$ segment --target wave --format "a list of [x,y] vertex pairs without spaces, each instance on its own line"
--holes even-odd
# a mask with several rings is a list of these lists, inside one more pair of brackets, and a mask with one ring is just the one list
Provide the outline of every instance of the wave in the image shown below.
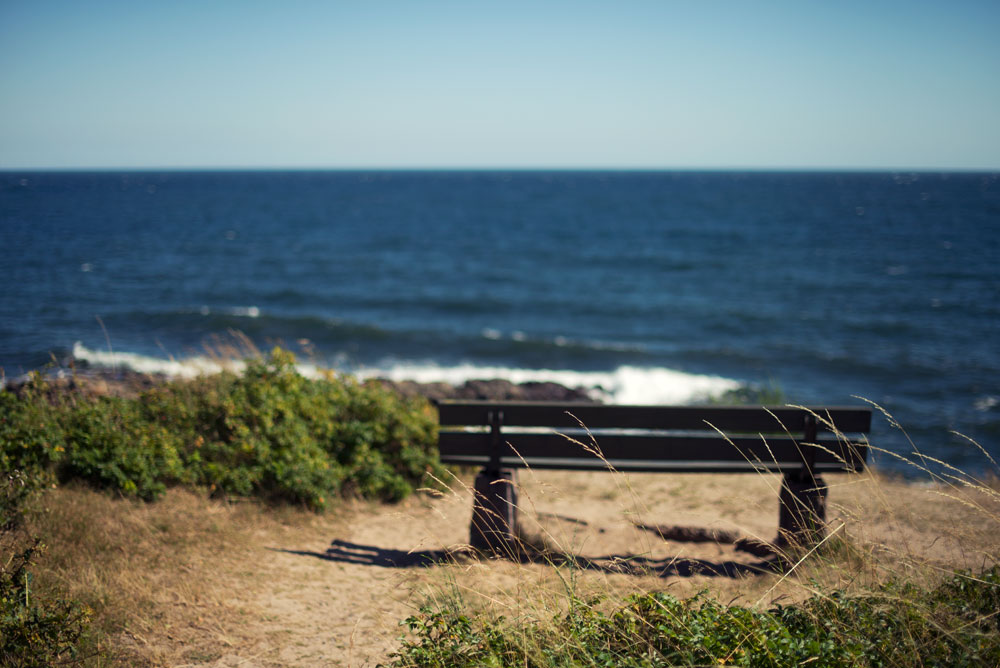
[[[609,403],[628,404],[683,404],[714,397],[742,386],[739,381],[718,376],[694,374],[658,367],[620,366],[610,371],[579,371],[567,369],[537,369],[480,365],[469,363],[445,366],[427,362],[387,361],[383,364],[357,369],[334,369],[348,372],[362,379],[383,378],[395,381],[412,381],[424,383],[443,382],[458,386],[469,380],[490,379],[508,380],[513,383],[552,382],[571,388],[583,387],[595,398]],[[240,373],[246,364],[238,360],[224,360],[203,356],[194,356],[181,359],[164,359],[134,353],[90,350],[78,342],[73,346],[73,358],[96,367],[125,368],[142,373],[159,374],[177,378],[189,378],[228,370]],[[296,366],[302,375],[313,378],[322,376],[323,370],[315,365],[301,363]]]
[[204,356],[191,356],[180,359],[170,358],[157,358],[136,353],[93,350],[87,348],[77,341],[72,348],[72,356],[74,360],[95,367],[118,369],[125,369],[146,374],[159,374],[175,378],[192,378],[201,375],[217,373],[226,370],[242,372],[246,364],[241,360],[225,360]]
[[530,382],[553,382],[571,388],[583,387],[596,399],[619,404],[681,404],[714,397],[743,386],[739,381],[718,376],[692,374],[676,370],[659,367],[620,366],[610,371],[581,371],[565,369],[536,369],[478,365],[469,363],[450,366],[443,366],[431,363],[397,362],[380,367],[365,369],[355,372],[361,378],[384,378],[395,381],[409,380],[424,383],[443,382],[456,386],[470,380],[493,379],[507,380],[516,384]]

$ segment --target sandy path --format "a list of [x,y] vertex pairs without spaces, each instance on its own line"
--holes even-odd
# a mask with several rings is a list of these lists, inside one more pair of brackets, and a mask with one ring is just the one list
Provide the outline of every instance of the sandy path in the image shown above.
[[[796,595],[792,578],[770,591],[780,577],[747,570],[761,560],[725,544],[667,542],[631,526],[633,520],[739,530],[740,534],[772,539],[777,525],[777,478],[769,476],[681,475],[633,476],[627,481],[607,474],[555,472],[521,476],[523,517],[529,534],[565,552],[593,559],[594,568],[585,570],[463,557],[449,564],[426,567],[423,551],[441,551],[466,542],[472,500],[464,489],[436,498],[421,495],[394,507],[356,502],[322,516],[286,521],[258,519],[238,540],[202,541],[196,557],[163,566],[189,570],[183,584],[149,575],[154,600],[146,623],[133,623],[121,642],[154,665],[267,666],[365,666],[385,661],[403,632],[398,623],[427,602],[461,599],[469,606],[491,609],[512,618],[546,618],[565,605],[568,589],[581,596],[667,589],[681,596],[709,587],[720,599],[749,603]],[[941,490],[847,476],[831,477],[830,524],[868,554],[882,554],[897,567],[907,561],[979,568],[990,554],[998,555],[1000,504],[986,493],[975,497],[982,509],[942,497]],[[617,573],[621,557],[632,557],[646,572]],[[833,577],[826,568],[804,573],[809,577]]]

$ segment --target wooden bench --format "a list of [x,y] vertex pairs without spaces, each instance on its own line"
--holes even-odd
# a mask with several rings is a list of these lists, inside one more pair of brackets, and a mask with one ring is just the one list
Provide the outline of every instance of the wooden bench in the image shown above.
[[513,470],[519,468],[691,473],[782,473],[783,482],[779,497],[779,531],[776,544],[813,544],[824,535],[827,490],[821,474],[863,470],[868,448],[864,435],[870,430],[872,410],[867,407],[816,407],[630,406],[575,403],[540,403],[472,401],[441,401],[437,403],[439,414],[439,450],[442,463],[483,467],[476,478],[470,542],[473,547],[501,555],[516,554],[517,502]]

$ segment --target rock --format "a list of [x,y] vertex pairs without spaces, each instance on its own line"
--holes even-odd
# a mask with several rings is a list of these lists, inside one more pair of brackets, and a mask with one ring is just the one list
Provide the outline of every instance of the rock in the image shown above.
[[456,386],[441,382],[431,383],[419,383],[412,381],[392,381],[381,379],[382,385],[396,391],[405,396],[422,396],[431,400],[457,399],[461,400],[512,401],[553,401],[598,403],[590,397],[586,389],[582,387],[570,388],[551,382],[529,382],[517,384],[501,379],[486,380],[482,379],[470,380]]
[[536,401],[576,401],[594,403],[599,403],[590,396],[586,388],[581,387],[571,388],[552,382],[533,382],[525,382],[520,385],[525,394],[525,400]]
[[[590,397],[585,387],[569,388],[554,382],[528,382],[517,384],[501,379],[481,379],[469,380],[457,386],[442,382],[421,383],[413,381],[395,381],[377,379],[383,386],[407,397],[421,396],[432,401],[450,399],[500,401],[542,401],[599,403]],[[169,380],[166,376],[158,374],[145,374],[125,369],[113,370],[109,369],[84,367],[73,370],[71,374],[48,378],[49,393],[53,395],[76,394],[89,397],[112,396],[132,398]],[[27,384],[27,380],[18,382],[9,382],[5,389],[19,395],[23,392]]]

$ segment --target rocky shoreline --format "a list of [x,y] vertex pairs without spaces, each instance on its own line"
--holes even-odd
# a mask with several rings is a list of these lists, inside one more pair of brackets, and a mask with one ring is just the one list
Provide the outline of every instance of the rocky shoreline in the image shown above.
[[429,383],[420,383],[413,381],[394,381],[378,379],[386,387],[396,391],[405,396],[422,396],[433,401],[450,399],[506,401],[565,401],[598,403],[588,392],[587,388],[582,387],[570,388],[554,382],[527,382],[515,384],[510,381],[501,379],[467,380],[459,386],[441,382]]
[[[570,388],[554,382],[532,382],[516,383],[501,379],[484,379],[468,380],[458,386],[442,382],[422,383],[411,381],[395,381],[384,379],[374,379],[387,388],[407,397],[421,396],[432,401],[451,399],[507,401],[572,401],[597,402],[585,387]],[[50,377],[48,381],[50,392],[55,394],[70,393],[92,397],[111,396],[134,398],[144,392],[171,380],[167,375],[142,373],[130,370],[116,370],[100,368],[90,368],[68,375]],[[7,383],[5,390],[18,394],[22,393],[27,381]]]

